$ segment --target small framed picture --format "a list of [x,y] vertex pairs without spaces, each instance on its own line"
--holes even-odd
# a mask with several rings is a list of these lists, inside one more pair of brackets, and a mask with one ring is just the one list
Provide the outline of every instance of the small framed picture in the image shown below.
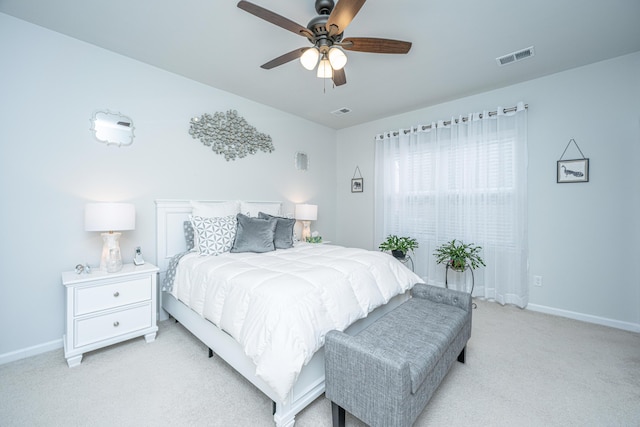
[[561,160],[557,161],[557,183],[566,183],[589,182],[589,158],[583,158],[585,159]]
[[352,193],[363,192],[363,178],[353,178],[351,181],[351,191]]

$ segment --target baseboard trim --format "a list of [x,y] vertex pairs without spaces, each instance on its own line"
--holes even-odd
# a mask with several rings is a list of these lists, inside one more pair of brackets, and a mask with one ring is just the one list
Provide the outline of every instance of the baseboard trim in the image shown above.
[[534,304],[528,304],[526,308],[530,310],[548,314],[555,315],[572,319],[601,325],[634,332],[640,332],[640,324],[628,322],[596,316],[550,307]]
[[[565,310],[534,304],[528,304],[526,308],[530,310],[547,314],[555,315],[572,319],[601,325],[634,332],[640,333],[640,324],[638,324],[611,319]],[[3,354],[0,354],[0,365],[15,361],[58,349],[63,348],[63,340],[60,339]]]
[[26,348],[3,354],[0,354],[0,365],[8,363],[40,354],[54,350],[58,349],[63,348],[63,339],[58,339],[45,343],[33,346]]

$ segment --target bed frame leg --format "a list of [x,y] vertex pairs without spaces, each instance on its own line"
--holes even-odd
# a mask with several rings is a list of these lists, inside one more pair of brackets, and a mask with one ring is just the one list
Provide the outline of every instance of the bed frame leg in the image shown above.
[[208,348],[208,357],[211,358],[213,357],[213,350],[210,348]]
[[345,409],[341,407],[332,401],[331,403],[332,409],[332,421],[333,427],[345,427]]
[[272,401],[272,415],[275,415],[277,407],[276,409],[276,402],[274,401]]
[[466,345],[462,350],[458,356],[457,361],[461,363],[465,363]]

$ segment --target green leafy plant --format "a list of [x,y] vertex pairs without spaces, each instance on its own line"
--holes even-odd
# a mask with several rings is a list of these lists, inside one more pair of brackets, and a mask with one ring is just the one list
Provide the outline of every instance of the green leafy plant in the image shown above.
[[461,241],[457,244],[455,239],[447,243],[443,244],[435,250],[434,254],[436,257],[436,263],[441,264],[443,263],[448,265],[453,269],[457,271],[464,271],[467,265],[472,269],[477,269],[480,265],[487,266],[479,254],[482,248],[473,244],[465,244]]
[[322,236],[316,235],[318,236],[310,236],[306,238],[306,242],[311,243],[322,243]]
[[395,235],[389,235],[384,242],[379,245],[379,249],[385,251],[391,251],[394,256],[398,258],[404,258],[407,252],[415,249],[419,247],[417,240],[413,238],[407,237],[399,237]]

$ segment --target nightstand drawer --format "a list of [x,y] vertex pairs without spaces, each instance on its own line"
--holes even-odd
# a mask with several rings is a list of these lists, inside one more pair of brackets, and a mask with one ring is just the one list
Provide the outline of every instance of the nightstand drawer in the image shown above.
[[75,347],[87,345],[150,327],[152,323],[152,307],[150,303],[144,305],[95,317],[87,318],[75,321]]
[[76,316],[122,306],[152,299],[151,293],[152,289],[151,282],[151,278],[148,276],[137,279],[91,287],[77,288],[76,292],[74,313]]

